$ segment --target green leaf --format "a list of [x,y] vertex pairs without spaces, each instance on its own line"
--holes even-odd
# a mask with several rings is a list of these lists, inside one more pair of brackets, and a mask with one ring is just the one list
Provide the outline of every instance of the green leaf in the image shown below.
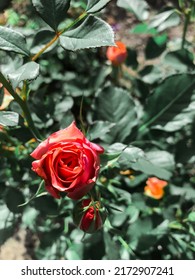
[[31,207],[27,207],[24,212],[22,216],[22,223],[27,227],[33,230],[36,225],[36,219],[39,213],[37,210]]
[[69,248],[65,251],[65,256],[67,260],[79,260],[83,259],[84,244],[80,243],[72,243]]
[[119,248],[117,244],[114,240],[109,232],[105,231],[104,232],[104,236],[103,234],[104,239],[105,249],[106,255],[108,260],[116,260],[120,259]]
[[67,95],[64,99],[63,97],[63,100],[55,106],[55,110],[54,114],[57,115],[63,114],[64,117],[64,113],[71,109],[73,106],[74,102],[72,97],[68,96]]
[[0,25],[0,49],[7,51],[11,51],[28,56],[30,54],[28,49],[27,49],[25,37],[20,33],[16,31],[6,27],[1,27]]
[[189,68],[193,69],[195,66],[193,62],[194,58],[193,54],[187,50],[186,49],[182,49],[180,50],[169,52],[165,55],[164,59],[165,63],[169,65],[171,67],[177,70],[177,71],[184,72],[188,70]]
[[192,222],[195,222],[195,212],[191,212],[188,216],[188,220]]
[[146,158],[139,158],[136,163],[132,165],[132,168],[135,170],[140,171],[144,173],[149,175],[150,176],[155,176],[162,179],[167,180],[169,180],[172,175],[172,173],[168,171],[167,170],[162,168],[155,164],[153,164]]
[[168,221],[166,220],[159,225],[155,228],[150,231],[151,232],[143,233],[142,235],[139,239],[139,243],[137,249],[139,251],[148,251],[150,247],[153,247],[159,239],[161,239],[166,233],[167,235],[168,229]]
[[0,125],[7,126],[17,126],[19,121],[19,114],[15,112],[7,111],[0,111]]
[[[52,40],[55,36],[56,35],[54,31],[50,30],[39,30],[41,31],[37,32],[33,40],[31,48],[31,53],[35,54],[39,52],[48,42]],[[45,53],[51,51],[55,46],[56,48],[57,41],[54,43],[48,48],[43,52]]]
[[133,100],[130,96],[129,92],[121,88],[112,87],[110,86],[98,92],[97,96],[95,100],[95,108],[94,115],[96,120],[108,121],[108,122],[116,124],[115,125],[105,139],[107,143],[116,142],[122,142],[130,135],[132,130],[137,124],[137,118],[135,105]]
[[162,53],[166,48],[166,44],[167,43],[163,42],[159,44],[157,40],[155,40],[157,39],[156,38],[152,38],[152,37],[148,39],[147,45],[145,49],[145,55],[147,59],[153,59],[161,55]]
[[11,187],[10,188],[9,187],[5,196],[5,201],[8,208],[11,212],[16,213],[20,213],[24,210],[20,207],[17,207],[24,202],[24,197],[21,191],[15,188]]
[[[191,97],[193,93],[195,82],[195,74],[179,74],[171,76],[166,79],[155,89],[153,93],[148,99],[147,105],[145,113],[145,124],[139,129],[141,130],[146,127],[152,125],[157,128],[165,127],[167,123],[174,119],[177,115],[181,113],[183,109],[185,109],[189,104],[191,100]],[[173,125],[170,130],[174,130]]]
[[156,15],[156,16],[153,17],[149,25],[149,28],[157,28],[157,29],[159,32],[171,27],[176,26],[179,24],[180,20],[180,18],[178,14],[175,9],[171,9],[171,10],[166,11]]
[[139,73],[142,78],[143,82],[147,83],[148,84],[152,84],[159,81],[162,77],[162,72],[161,68],[160,68],[156,66],[150,65],[148,65],[142,69]]
[[120,164],[121,169],[125,170],[128,169],[132,169],[138,171],[140,171],[146,174],[151,176],[152,175],[167,180],[171,177],[172,174],[165,165],[163,161],[161,162],[160,160],[156,162],[157,161],[152,162],[148,156],[139,148],[133,146],[129,146],[122,152],[118,160],[119,166]]
[[104,21],[98,18],[91,15],[90,15],[77,27],[64,33],[60,36],[60,43],[63,48],[68,50],[75,51],[80,49],[91,48],[106,46],[110,46],[115,45],[114,40],[114,34],[112,28]]
[[52,28],[56,31],[57,31],[58,26],[62,20],[63,21],[66,17],[66,14],[69,8],[70,4],[70,0],[32,0],[32,2],[36,10],[44,21]]
[[89,137],[91,141],[95,139],[105,139],[106,134],[108,134],[111,130],[112,128],[115,124],[105,121],[96,121],[96,123],[95,121],[89,131]]
[[111,0],[88,0],[87,6],[86,9],[87,13],[94,13],[98,12],[106,6]]
[[148,18],[149,14],[148,9],[149,7],[146,1],[142,0],[118,0],[116,5],[122,8],[126,9],[134,13],[137,18],[142,21],[146,20]]
[[177,114],[176,115],[177,107],[179,112],[180,108],[180,104],[175,104],[173,115],[175,111],[175,114],[173,118],[169,115],[163,117],[163,122],[160,123],[154,126],[153,127],[153,128],[169,132],[172,132],[177,131],[183,128],[187,125],[191,123],[193,123],[195,116],[195,94],[193,94],[189,102],[183,103],[183,106],[187,106],[182,111]]
[[121,153],[121,150],[120,152],[110,153],[105,153],[101,155],[100,156],[101,162],[101,166],[103,166],[102,170],[104,169],[111,168],[115,166],[119,157]]
[[21,81],[28,80],[32,80],[36,78],[39,74],[39,64],[38,64],[35,62],[28,62],[20,67],[20,68],[8,75],[8,77],[12,84],[13,88],[16,88],[19,84]]
[[135,222],[139,216],[139,212],[141,212],[132,204],[128,206],[126,210],[126,213],[127,211],[129,217],[128,222],[128,224],[131,224]]
[[173,155],[166,151],[157,150],[153,150],[146,153],[146,156],[149,161],[155,165],[159,166],[160,167],[169,171],[173,172],[175,168],[175,163]]
[[157,33],[156,29],[154,28],[150,28],[149,29],[148,24],[144,23],[139,23],[141,24],[134,25],[136,26],[132,28],[130,32],[134,34],[143,34],[156,35]]

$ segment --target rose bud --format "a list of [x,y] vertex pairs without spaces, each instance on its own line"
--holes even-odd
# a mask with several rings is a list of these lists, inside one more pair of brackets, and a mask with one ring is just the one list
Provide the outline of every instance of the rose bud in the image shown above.
[[36,159],[32,164],[32,170],[45,180],[45,186],[48,192],[55,198],[60,198],[60,192],[66,193],[68,197],[76,200],[81,198],[92,189],[97,179],[100,167],[100,163],[99,154],[103,153],[104,149],[100,146],[89,141],[76,126],[74,121],[71,125],[64,129],[50,135],[46,140],[39,144],[37,148],[31,153],[31,156]]
[[111,46],[107,48],[107,52],[106,53],[107,59],[111,61],[114,66],[116,66],[120,65],[124,62],[127,57],[127,50],[125,44],[119,41],[117,41],[116,44],[118,46]]
[[100,229],[103,225],[105,221],[107,214],[106,216],[106,211],[104,207],[102,207],[100,202],[98,201],[93,201],[90,199],[84,199],[76,205],[73,211],[73,220],[76,225],[82,230],[87,233],[93,233]]
[[147,185],[145,186],[144,191],[145,195],[149,196],[155,199],[161,199],[164,195],[164,187],[167,186],[168,182],[163,180],[161,180],[155,177],[150,177],[146,182]]

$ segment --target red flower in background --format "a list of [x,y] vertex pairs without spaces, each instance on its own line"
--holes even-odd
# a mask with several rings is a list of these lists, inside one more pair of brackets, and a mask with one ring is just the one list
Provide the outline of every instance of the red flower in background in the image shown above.
[[155,177],[150,177],[146,182],[147,185],[145,186],[144,191],[145,195],[149,196],[155,199],[161,199],[163,197],[164,193],[164,187],[166,187],[168,183],[167,181],[161,180]]
[[59,192],[63,192],[67,193],[67,196],[73,199],[79,199],[89,192],[94,185],[98,176],[100,165],[99,154],[103,153],[104,149],[100,146],[90,142],[76,126],[74,121],[70,126],[51,135],[36,148],[30,155],[37,160],[32,163],[32,170],[45,180],[45,187],[52,196],[56,198],[60,198]]
[[118,46],[111,46],[107,48],[107,52],[106,53],[107,59],[111,61],[113,65],[117,66],[122,64],[125,60],[127,57],[127,50],[125,44],[119,41],[117,41],[116,44]]

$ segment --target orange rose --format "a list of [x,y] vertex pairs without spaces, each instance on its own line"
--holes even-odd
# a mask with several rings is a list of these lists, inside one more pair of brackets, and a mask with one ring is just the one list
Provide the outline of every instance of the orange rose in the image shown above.
[[107,59],[111,61],[113,65],[117,66],[122,64],[125,60],[127,56],[127,50],[125,44],[119,41],[116,42],[117,47],[113,46],[108,47],[106,53]]
[[155,199],[161,199],[163,197],[164,193],[164,187],[167,186],[168,182],[163,180],[161,180],[155,177],[150,177],[146,182],[147,185],[145,186],[144,191],[145,195],[149,196]]
[[39,144],[37,148],[31,153],[31,156],[36,159],[32,164],[32,170],[45,180],[45,187],[52,196],[56,198],[60,198],[59,192],[65,192],[67,196],[73,199],[79,199],[89,192],[94,185],[98,176],[100,164],[99,154],[103,153],[104,149],[100,146],[87,140],[81,131],[76,126],[74,121],[70,126],[51,135],[46,140]]

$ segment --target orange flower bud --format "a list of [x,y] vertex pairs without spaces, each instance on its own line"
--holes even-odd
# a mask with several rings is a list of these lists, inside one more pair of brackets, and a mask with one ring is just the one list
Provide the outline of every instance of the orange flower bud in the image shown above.
[[93,201],[90,199],[84,199],[75,206],[73,213],[73,219],[75,224],[82,230],[87,233],[93,233],[100,229],[103,225],[105,221],[106,217],[106,211],[104,207],[102,207],[99,201]]
[[163,197],[164,193],[164,187],[167,186],[168,182],[163,180],[161,180],[155,177],[150,177],[146,182],[147,185],[145,186],[144,191],[145,195],[149,196],[155,199],[161,199]]
[[117,66],[122,64],[125,60],[127,56],[127,50],[125,44],[119,41],[117,41],[116,44],[118,46],[111,46],[107,48],[107,52],[106,53],[107,59],[111,61],[113,65]]

